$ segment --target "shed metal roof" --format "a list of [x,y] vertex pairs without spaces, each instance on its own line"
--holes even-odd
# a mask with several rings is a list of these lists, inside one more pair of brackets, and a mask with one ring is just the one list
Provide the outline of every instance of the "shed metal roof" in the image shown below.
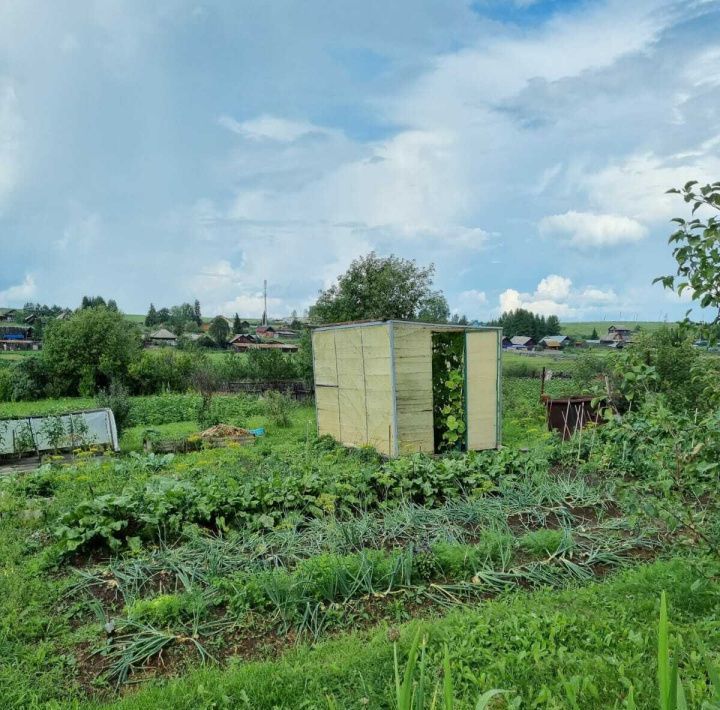
[[392,319],[382,319],[378,320],[351,321],[333,324],[329,324],[313,327],[313,331],[323,331],[335,329],[363,327],[390,324],[413,326],[420,328],[426,328],[434,330],[452,332],[479,331],[501,331],[503,328],[491,326],[474,326],[454,324],[436,324],[423,322]]

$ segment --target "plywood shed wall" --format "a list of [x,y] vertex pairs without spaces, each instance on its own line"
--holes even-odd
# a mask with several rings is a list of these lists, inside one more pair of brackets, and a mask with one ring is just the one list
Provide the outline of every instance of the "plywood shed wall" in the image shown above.
[[466,348],[465,365],[467,420],[467,448],[475,450],[498,447],[500,443],[499,413],[500,409],[500,330],[469,328],[395,321],[347,324],[316,329],[312,334],[318,434],[327,434],[349,447],[368,445],[389,456],[418,452],[432,453],[434,448],[432,375],[432,332],[452,330],[465,332]]
[[432,374],[432,330],[428,328],[420,328],[410,323],[396,323],[391,326],[393,331],[396,405],[398,440],[397,453],[402,454],[418,452],[433,453],[434,449]]
[[396,435],[393,428],[392,365],[389,327],[383,324],[353,328],[334,328],[313,331],[313,351],[318,431],[320,435],[328,434],[345,445],[356,446],[370,445],[386,455],[393,455]]

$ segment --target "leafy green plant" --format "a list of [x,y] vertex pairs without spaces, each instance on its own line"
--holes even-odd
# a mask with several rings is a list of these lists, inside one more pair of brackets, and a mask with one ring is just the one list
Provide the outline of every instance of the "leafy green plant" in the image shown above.
[[291,422],[291,413],[295,406],[294,401],[288,396],[282,393],[274,391],[267,391],[263,397],[266,413],[274,425],[281,427],[288,427]]
[[[428,687],[426,650],[427,642],[425,637],[421,639],[422,629],[418,629],[410,648],[406,665],[402,674],[399,665],[397,643],[394,644],[393,652],[394,657],[395,694],[397,710],[432,710],[436,708],[444,710],[453,710],[457,707],[454,695],[454,687],[448,647],[444,646],[443,667],[443,679],[437,683],[433,693]],[[493,698],[505,693],[505,690],[493,689],[480,694],[474,705],[475,710],[486,710]]]
[[65,424],[63,420],[60,416],[49,416],[44,419],[40,428],[40,432],[54,451],[56,453],[60,450],[68,439]]
[[461,370],[451,370],[444,385],[448,392],[446,401],[441,410],[442,418],[442,433],[443,449],[451,450],[460,448],[464,440],[464,434],[466,430],[466,425],[464,419],[464,376]]
[[548,529],[541,529],[525,533],[518,541],[518,545],[520,549],[532,555],[551,555],[555,553],[559,550],[568,546],[568,541],[567,536],[562,530]]
[[96,402],[98,407],[110,409],[113,413],[114,418],[117,430],[119,435],[124,430],[130,421],[131,411],[131,404],[128,389],[119,381],[113,380],[108,388],[101,390],[96,397]]

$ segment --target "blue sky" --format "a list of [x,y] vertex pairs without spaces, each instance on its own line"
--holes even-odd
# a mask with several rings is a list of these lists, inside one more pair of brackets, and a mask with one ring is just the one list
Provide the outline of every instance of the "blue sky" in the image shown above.
[[567,320],[680,317],[690,305],[650,284],[654,276],[670,272],[669,219],[684,212],[684,204],[663,192],[690,179],[720,180],[720,2],[609,1],[601,2],[509,0],[220,1],[20,0],[0,4],[0,305],[20,305],[27,300],[75,305],[85,293],[114,297],[128,313],[199,298],[205,313],[259,315],[263,278],[269,281],[271,316],[302,312],[353,258],[372,249],[436,264],[437,281],[454,309],[481,320],[520,305]]

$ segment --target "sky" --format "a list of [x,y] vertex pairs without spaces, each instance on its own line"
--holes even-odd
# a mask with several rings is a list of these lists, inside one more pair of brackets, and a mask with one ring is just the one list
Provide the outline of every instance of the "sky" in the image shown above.
[[664,192],[689,180],[720,181],[720,1],[422,0],[4,0],[0,5],[0,306],[18,306],[29,300],[76,307],[84,293],[113,298],[130,314],[199,298],[204,314],[258,316],[262,311],[262,283],[267,278],[271,318],[304,311],[353,259],[372,250],[436,265],[436,280],[454,311],[482,321],[519,306],[565,320],[676,319],[693,305],[651,284],[653,277],[673,272],[669,219],[687,214],[683,201]]

